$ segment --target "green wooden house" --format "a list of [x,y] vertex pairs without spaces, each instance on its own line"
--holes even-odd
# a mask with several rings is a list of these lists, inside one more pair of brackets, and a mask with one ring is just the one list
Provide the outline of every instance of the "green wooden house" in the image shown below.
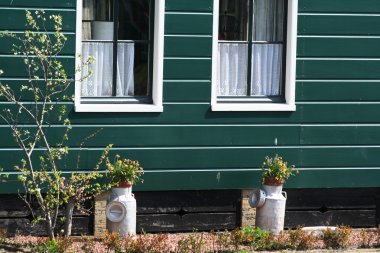
[[[148,225],[151,219],[162,220],[168,230],[184,230],[198,226],[192,221],[213,218],[208,227],[198,224],[202,230],[228,220],[227,228],[241,225],[242,201],[242,190],[260,187],[260,166],[265,156],[279,154],[299,168],[300,174],[286,183],[289,199],[288,203],[287,226],[322,224],[326,222],[356,226],[374,226],[379,222],[380,168],[380,2],[376,0],[107,0],[0,0],[0,31],[22,32],[25,28],[25,10],[45,10],[47,14],[58,13],[63,16],[63,32],[69,38],[61,57],[67,70],[73,74],[78,52],[85,56],[95,55],[94,75],[82,82],[76,82],[71,91],[75,96],[75,103],[67,102],[68,111],[73,127],[71,142],[72,149],[76,150],[84,137],[100,128],[104,129],[86,144],[84,159],[90,167],[107,144],[114,143],[113,152],[139,160],[146,170],[145,183],[136,187],[138,204],[143,207],[139,212],[141,221]],[[0,43],[0,67],[4,72],[0,80],[16,86],[26,78],[20,57],[10,54],[11,42],[3,39]],[[5,123],[0,122],[0,165],[8,171],[20,160],[20,154]],[[6,202],[15,199],[18,187],[1,182],[0,188],[3,198],[0,209],[6,208]],[[10,212],[0,212],[0,221],[11,216]],[[0,101],[0,109],[6,103]],[[160,229],[151,227],[152,232]]]

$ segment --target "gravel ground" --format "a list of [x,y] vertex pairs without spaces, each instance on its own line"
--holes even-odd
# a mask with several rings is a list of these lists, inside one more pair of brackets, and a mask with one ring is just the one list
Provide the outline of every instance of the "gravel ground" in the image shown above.
[[[32,252],[30,245],[35,245],[43,243],[46,239],[41,237],[23,236],[18,236],[0,240],[0,252]],[[196,233],[173,233],[167,234],[168,238],[167,242],[171,252],[176,252],[178,241],[189,237],[198,238],[202,238],[204,245],[204,251],[213,252],[216,248],[215,241],[210,233],[203,233],[200,232]],[[350,244],[352,245],[349,249],[343,250],[330,250],[320,249],[324,246],[322,240],[318,240],[315,246],[318,249],[307,251],[308,252],[380,252],[380,248],[364,249],[359,248],[363,240],[363,235],[362,230],[353,230],[349,238]],[[97,239],[93,237],[71,237],[72,241],[69,250],[66,252],[85,252],[83,249],[83,241],[87,241],[87,245],[93,250],[90,251],[96,253],[109,252],[114,252],[106,249],[108,248],[101,242],[101,239]],[[378,243],[378,234],[373,230],[366,230],[366,234],[370,245],[374,245]],[[155,235],[143,235],[144,242]],[[245,249],[249,252],[249,247],[244,246],[240,246],[239,249]],[[230,245],[228,250],[234,250],[234,246]],[[278,252],[296,252],[286,250]],[[296,251],[299,252],[307,252],[305,251]],[[273,253],[277,251],[269,251]],[[263,252],[270,252],[268,251],[260,251]]]

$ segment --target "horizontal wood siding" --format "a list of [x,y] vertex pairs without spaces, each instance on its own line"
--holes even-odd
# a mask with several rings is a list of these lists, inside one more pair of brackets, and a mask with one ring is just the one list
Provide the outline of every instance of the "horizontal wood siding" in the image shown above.
[[379,58],[380,53],[379,37],[361,36],[340,36],[338,37],[334,36],[328,37],[306,36],[299,36],[297,43],[297,55],[300,57],[326,57],[353,58]]
[[[317,1],[311,0],[299,0],[297,60],[297,83],[296,87],[297,111],[301,103],[302,109],[312,106],[314,112],[309,111],[310,115],[306,115],[306,111],[302,114],[301,121],[300,146],[324,149],[310,153],[302,151],[302,163],[319,163],[318,167],[302,172],[310,185],[317,184],[325,185],[326,181],[332,181],[331,176],[335,174],[338,182],[341,176],[349,177],[344,187],[352,187],[369,173],[376,178],[380,177],[379,164],[375,162],[371,167],[354,161],[346,162],[355,157],[361,157],[370,160],[375,159],[376,155],[367,153],[368,149],[374,148],[380,143],[376,136],[379,131],[379,127],[375,111],[380,110],[378,91],[380,87],[379,65],[380,61],[380,38],[379,34],[380,14],[380,2],[375,0],[338,0],[334,1],[324,0]],[[371,179],[366,182],[362,186],[369,186]],[[369,116],[366,120],[362,118],[365,114]],[[362,106],[368,107],[369,111],[365,110]],[[333,182],[330,186],[335,187]]]
[[[346,187],[379,187],[380,141],[380,21],[380,2],[376,0],[299,0],[296,99],[296,112],[212,112],[210,107],[211,91],[212,17],[212,0],[166,0],[164,63],[164,113],[74,113],[72,102],[64,102],[73,127],[69,141],[72,153],[61,165],[66,174],[76,169],[76,155],[81,141],[90,134],[102,129],[97,135],[89,140],[81,152],[80,169],[87,170],[92,168],[103,148],[110,143],[116,145],[111,154],[117,153],[140,161],[146,170],[145,183],[135,189],[144,191],[165,190],[237,189],[257,187],[260,183],[260,164],[266,155],[282,154],[286,160],[300,168],[301,173],[287,182],[287,187],[296,188]],[[75,53],[74,46],[75,0],[56,1],[50,0],[28,1],[11,1],[0,0],[0,26],[9,30],[21,31],[25,22],[23,8],[42,8],[52,13],[60,13],[64,16],[65,32],[69,39],[62,58],[69,73],[73,73]],[[0,69],[6,71],[0,80],[14,86],[25,82],[26,75],[21,60],[9,52],[12,42],[8,40],[0,42]],[[0,166],[9,172],[20,159],[20,153],[4,123],[0,121]],[[52,115],[49,136],[55,141],[64,128],[56,123]],[[11,175],[11,184],[0,187],[1,192],[17,192],[18,186],[15,175]],[[31,121],[25,116],[20,116],[20,124],[26,124],[25,129],[33,127]],[[0,110],[9,106],[5,101],[0,102]],[[25,96],[24,101],[30,101],[31,97]]]
[[195,12],[193,11],[200,12],[205,12],[209,13],[212,11],[213,1],[214,0],[196,0],[190,1],[166,0],[166,10],[169,11],[180,11],[178,12],[184,11]]
[[299,0],[299,10],[302,14],[303,12],[318,13],[371,13],[376,14],[380,13],[380,8],[379,4],[377,0],[333,0],[335,1],[327,0],[317,0],[319,1],[311,0]]
[[303,58],[297,60],[297,75],[296,75],[298,79],[380,79],[380,72],[378,71],[380,68],[380,59],[362,59],[358,58],[352,59],[345,59],[347,58],[339,59],[335,58],[331,59],[311,58],[307,59]]
[[[78,148],[82,142],[83,136],[99,131],[98,138],[89,139],[86,143],[86,148],[92,148],[101,147],[104,143],[104,139],[109,139],[114,140],[113,144],[118,147],[134,148],[145,147],[149,148],[168,147],[176,147],[183,148],[195,146],[201,147],[226,146],[242,146],[242,148],[260,146],[271,147],[276,143],[278,148],[284,147],[293,148],[294,146],[313,145],[350,145],[354,146],[371,145],[378,145],[380,142],[380,131],[378,131],[380,124],[363,124],[309,125],[219,125],[197,125],[186,124],[182,125],[78,125],[74,125],[71,134],[72,138],[68,142],[71,147]],[[2,136],[2,147],[7,148],[11,148],[15,147],[11,133],[7,126],[0,126],[0,136]],[[53,141],[58,142],[65,129],[61,126],[50,126],[47,136]],[[117,138],[125,134],[126,131],[129,135],[124,138]],[[33,127],[24,127],[23,129],[31,131]],[[169,134],[173,138],[166,138]],[[225,136],[225,138],[220,138],[220,136]]]
[[[69,56],[73,57],[73,52],[75,52],[75,34],[73,33],[69,33],[65,32],[63,33],[67,38],[67,40],[64,47],[61,52],[61,55],[65,56]],[[13,46],[16,42],[14,39],[10,38],[2,38],[1,41],[0,54],[3,55],[12,55],[14,54],[12,50]],[[51,36],[55,35],[51,32],[47,33]]]
[[[24,58],[20,56],[10,55],[3,55],[5,56],[0,56],[0,61],[1,59],[0,66],[2,70],[6,73],[2,76],[9,78],[27,78],[28,76],[27,69],[23,60]],[[69,56],[65,57],[61,57],[56,59],[60,61],[62,61],[61,62],[67,73],[69,77],[74,75],[75,67],[75,58],[72,56]],[[42,70],[40,74],[42,77]]]
[[[298,17],[299,24],[298,27],[298,34],[301,35],[368,35],[380,35],[380,24],[378,20],[380,16],[376,15],[354,14],[333,14],[327,13],[323,14],[307,13],[300,13]],[[300,0],[300,1],[302,5],[302,0]]]
[[[299,80],[296,84],[296,90],[297,98],[299,102],[304,101],[329,101],[334,102],[343,101],[353,101],[351,102],[360,101],[380,101],[380,82],[376,80],[307,80],[301,81]],[[326,92],[327,89],[330,92]]]
[[[150,147],[134,148],[113,148],[112,154],[121,153],[132,157],[140,161],[148,169],[153,171],[162,170],[206,170],[210,169],[217,170],[234,170],[245,169],[250,170],[259,169],[263,159],[267,155],[273,155],[280,153],[292,164],[297,163],[298,166],[304,169],[339,168],[339,169],[350,168],[375,168],[380,162],[380,157],[376,155],[380,152],[380,146],[365,147],[361,146],[337,146],[329,147],[323,146],[291,147],[287,146],[283,147],[267,147],[263,146],[251,147],[203,147],[195,146],[193,147],[170,147],[154,148]],[[104,149],[100,148],[89,148],[81,151],[80,170],[87,170],[95,167],[94,157],[99,157]],[[0,152],[0,157],[5,170],[9,171],[13,169],[13,160],[21,160],[21,155],[18,149],[5,149]],[[71,171],[76,170],[77,155],[78,149],[72,148],[71,153],[67,159],[59,162],[61,169],[67,171]],[[41,150],[36,150],[36,155],[35,159],[38,163],[38,155],[44,152]],[[370,161],[367,157],[371,157]],[[252,159],[245,159],[249,157]]]
[[[177,170],[161,170],[157,171],[151,170],[147,171],[144,176],[144,183],[133,187],[135,191],[177,190],[189,190],[196,189],[200,190],[219,189],[236,189],[245,188],[250,189],[262,185],[259,179],[262,173],[260,170],[247,170],[235,168],[228,170],[217,169]],[[297,178],[292,178],[287,181],[286,188],[319,188],[328,187],[341,188],[374,187],[379,187],[378,177],[379,173],[376,168],[316,168],[301,171]],[[12,174],[9,181],[2,188],[2,193],[16,193],[22,186]]]
[[[31,30],[25,27],[26,21],[26,9],[33,13],[37,10],[44,10],[47,18],[46,27],[49,36],[54,36],[54,31],[53,24],[48,17],[51,15],[61,15],[63,19],[63,33],[68,39],[66,45],[58,59],[63,65],[69,76],[73,76],[75,65],[75,50],[76,0],[62,0],[58,1],[52,0],[0,0],[0,32],[9,31],[18,34],[22,34],[25,29]],[[18,91],[18,87],[28,84],[26,67],[22,57],[14,55],[12,51],[12,45],[17,43],[15,40],[7,38],[0,38],[0,69],[4,71],[4,75],[0,75],[0,82],[7,84]],[[1,130],[0,153],[6,156],[1,157],[0,166],[6,171],[11,173],[10,178],[11,182],[2,182],[0,186],[0,193],[16,193],[22,189],[22,186],[17,184],[16,173],[12,167],[20,163],[22,157],[20,152],[11,135],[9,128],[6,126],[4,121],[1,121]],[[26,225],[29,221],[29,217],[25,217],[27,222],[23,220],[8,220],[2,217],[4,222],[8,224],[8,228],[15,230],[17,227],[21,228],[31,229]],[[76,168],[75,153],[73,152],[70,159],[63,161],[62,168],[69,167],[71,171]],[[32,100],[32,94],[23,94],[22,99],[25,103]],[[0,103],[1,110],[10,105],[1,98]],[[53,130],[49,135],[56,139],[57,134],[62,132]],[[85,153],[83,159],[79,164],[87,164],[86,155]],[[88,216],[86,220],[87,225],[81,224],[85,229],[90,221]],[[41,228],[37,228],[29,232],[34,234]],[[68,90],[68,94],[73,93],[74,87]],[[88,233],[88,231],[79,231],[78,233]],[[57,129],[63,129],[60,125]],[[3,222],[0,226],[5,227]],[[23,118],[20,122],[22,125]],[[17,96],[21,94],[16,93]]]
[[[173,58],[169,57],[164,60],[164,79],[167,80],[211,80],[211,59],[195,58]],[[189,71],[190,68],[193,71]]]
[[14,7],[19,8],[23,7],[28,9],[33,8],[43,9],[50,8],[58,8],[62,9],[66,8],[71,9],[75,9],[76,5],[76,0],[62,0],[58,1],[52,0],[32,0],[34,1],[26,0],[0,0],[0,6],[3,7],[9,8],[10,7]]
[[[209,104],[198,102],[180,103],[175,102],[169,103],[165,103],[165,113],[120,113],[116,114],[104,113],[74,113],[72,103],[64,103],[68,109],[67,113],[71,119],[73,124],[99,124],[103,125],[124,124],[162,124],[166,125],[189,124],[225,124],[229,125],[242,124],[348,124],[361,124],[380,123],[380,102],[358,102],[298,102],[297,107],[297,111],[293,113],[287,112],[211,112]],[[20,123],[26,124],[30,124],[33,122],[27,117],[23,115],[20,118]],[[53,125],[58,114],[52,113],[50,121]],[[6,107],[4,103],[0,105],[0,110],[3,110]]]
[[183,37],[169,36],[165,36],[165,45],[164,52],[167,57],[211,57],[212,49],[212,36],[198,37],[193,37],[189,36]]
[[211,95],[211,81],[207,80],[193,80],[189,81],[173,80],[167,80],[164,84],[164,101],[169,102],[200,102],[209,103]]
[[[11,8],[1,7],[0,10],[0,30],[21,31],[25,30],[25,8],[17,8],[9,7]],[[71,9],[47,9],[45,11],[47,18],[51,15],[61,15],[63,20],[65,20],[62,27],[62,31],[67,32],[75,32],[75,10]],[[46,22],[46,29],[49,31],[53,31],[54,27],[52,22]],[[42,7],[36,9],[44,9]]]

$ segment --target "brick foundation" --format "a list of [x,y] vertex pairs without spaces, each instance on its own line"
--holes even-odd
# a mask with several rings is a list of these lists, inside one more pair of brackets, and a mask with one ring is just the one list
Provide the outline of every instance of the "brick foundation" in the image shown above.
[[96,237],[100,237],[104,235],[106,231],[106,217],[105,213],[108,197],[109,199],[110,193],[104,193],[95,197],[95,203],[94,222],[94,236]]
[[242,200],[241,203],[241,225],[242,227],[249,226],[255,226],[256,208],[251,208],[248,202],[249,194],[252,191],[250,190],[242,190],[241,195]]

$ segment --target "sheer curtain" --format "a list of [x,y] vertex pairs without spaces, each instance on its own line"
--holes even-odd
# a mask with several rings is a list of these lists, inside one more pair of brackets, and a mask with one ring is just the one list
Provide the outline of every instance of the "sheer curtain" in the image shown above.
[[251,95],[265,95],[267,96],[280,95],[281,91],[282,61],[282,44],[257,44],[253,46],[252,52],[251,85]]
[[237,96],[246,95],[247,91],[247,75],[248,53],[248,44],[230,43],[220,43],[219,45],[218,74],[219,85],[219,89],[218,96]]
[[[282,63],[282,44],[254,44],[252,50],[251,83],[251,95],[264,95],[268,96],[273,95],[280,95],[281,91]],[[247,83],[248,45],[246,44],[230,43],[220,43],[219,48],[218,71],[219,89],[218,96],[232,96],[247,95]]]
[[[113,43],[91,42],[82,42],[82,55],[84,60],[88,59],[89,55],[95,57],[95,62],[88,67],[92,70],[92,75],[82,81],[81,88],[81,95],[84,97],[112,96],[112,75],[113,67],[112,69],[113,55]],[[117,73],[116,90],[117,96],[130,96],[134,95],[134,43],[118,43],[117,62]]]
[[[251,69],[247,70],[248,62],[248,44],[232,42],[224,43],[219,43],[218,76],[219,88],[218,96],[237,96],[241,95],[262,96],[273,96],[281,94],[283,50],[283,30],[284,8],[284,0],[253,0],[253,7],[252,42],[252,55],[249,56],[251,61]],[[251,87],[250,94],[247,94],[247,71],[251,73]]]
[[117,96],[134,96],[134,43],[118,43],[117,64],[117,80],[116,85]]
[[[282,51],[283,31],[284,7],[284,0],[254,0],[253,27],[253,41],[263,41],[267,44],[253,44],[252,48],[251,89],[251,95],[264,95],[268,96],[279,95],[281,94],[282,72]],[[277,44],[272,43],[277,41]]]

